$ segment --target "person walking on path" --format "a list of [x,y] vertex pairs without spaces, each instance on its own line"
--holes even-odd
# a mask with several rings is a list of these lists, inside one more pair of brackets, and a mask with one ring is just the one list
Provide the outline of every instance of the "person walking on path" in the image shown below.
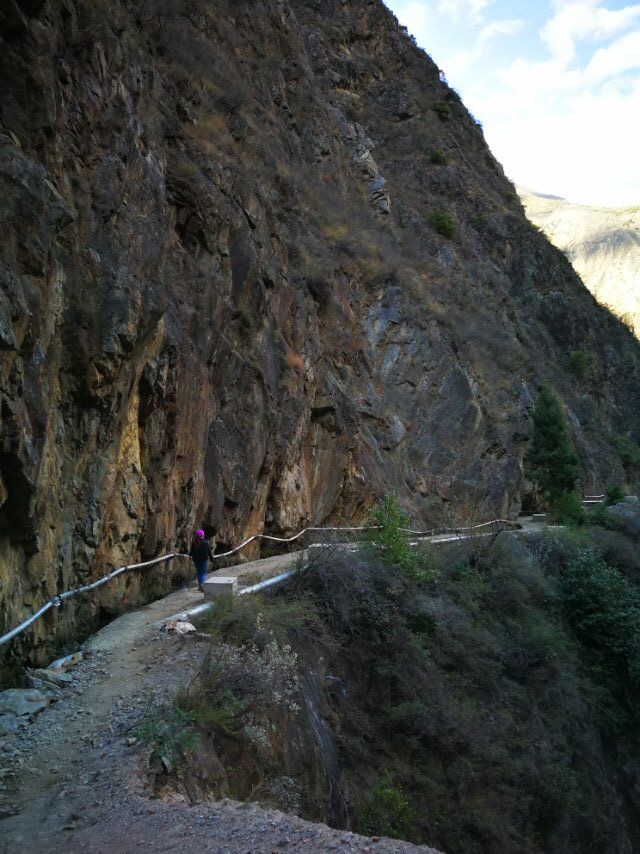
[[208,562],[213,560],[213,555],[210,544],[205,538],[205,532],[199,528],[194,535],[191,548],[189,554],[193,560],[196,570],[198,582],[198,591],[204,591],[203,585],[207,574]]

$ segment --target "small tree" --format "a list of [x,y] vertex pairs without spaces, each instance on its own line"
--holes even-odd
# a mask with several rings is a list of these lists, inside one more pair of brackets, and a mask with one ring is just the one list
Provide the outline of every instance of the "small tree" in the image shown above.
[[451,215],[444,211],[439,209],[436,209],[430,213],[428,219],[429,223],[436,232],[452,240],[456,235],[456,225]]
[[625,493],[621,486],[617,484],[610,484],[606,486],[605,493],[605,505],[610,506],[615,505],[623,501],[625,497]]
[[579,474],[577,457],[571,448],[568,437],[563,413],[558,401],[549,387],[544,385],[540,391],[533,415],[533,433],[531,445],[525,457],[525,474],[532,482],[545,501],[553,507],[560,505],[575,491]]
[[368,545],[373,554],[387,565],[399,568],[410,578],[415,581],[431,579],[435,576],[425,567],[425,558],[411,546],[410,537],[406,530],[412,524],[409,515],[403,510],[395,496],[387,494],[369,512],[367,523],[371,528],[367,535]]
[[572,374],[578,381],[583,382],[587,375],[588,364],[586,354],[580,350],[570,352],[569,363],[569,367]]

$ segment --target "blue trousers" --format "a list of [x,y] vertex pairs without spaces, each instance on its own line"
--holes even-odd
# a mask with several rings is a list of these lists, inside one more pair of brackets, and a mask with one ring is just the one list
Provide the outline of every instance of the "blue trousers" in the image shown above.
[[208,561],[206,558],[204,561],[196,562],[194,561],[195,566],[199,585],[201,585],[205,582],[208,566]]

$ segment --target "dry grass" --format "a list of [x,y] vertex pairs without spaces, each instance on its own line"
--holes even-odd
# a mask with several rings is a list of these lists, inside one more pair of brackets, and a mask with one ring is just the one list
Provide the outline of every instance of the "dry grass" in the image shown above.
[[289,349],[286,354],[285,359],[286,368],[301,374],[304,373],[304,369],[305,367],[303,358],[301,354]]

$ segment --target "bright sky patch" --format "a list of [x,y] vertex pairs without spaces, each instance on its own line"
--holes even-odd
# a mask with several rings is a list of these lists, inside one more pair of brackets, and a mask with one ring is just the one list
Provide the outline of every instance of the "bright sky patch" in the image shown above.
[[450,84],[460,92],[466,105],[481,122],[492,150],[514,182],[537,191],[564,196],[574,202],[611,206],[640,206],[640,4],[610,0],[523,0],[517,3],[500,0],[384,0],[445,73]]

